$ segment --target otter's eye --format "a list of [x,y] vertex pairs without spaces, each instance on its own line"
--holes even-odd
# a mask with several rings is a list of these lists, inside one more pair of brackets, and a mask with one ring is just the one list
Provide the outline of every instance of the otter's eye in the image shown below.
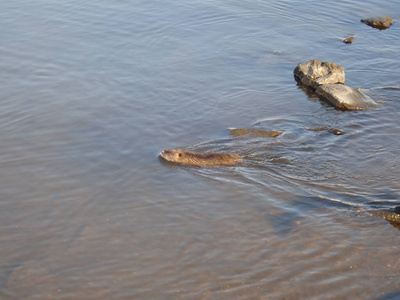
[[179,153],[178,156],[181,157],[182,157],[182,153]]

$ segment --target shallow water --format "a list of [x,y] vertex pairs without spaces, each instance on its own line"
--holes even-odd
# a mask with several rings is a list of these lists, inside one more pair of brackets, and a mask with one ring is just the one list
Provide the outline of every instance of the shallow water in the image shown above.
[[[360,22],[361,18],[384,15],[399,19],[397,1],[278,1],[103,1],[17,1],[0,3],[0,132],[1,136],[0,159],[0,299],[326,299],[383,299],[400,294],[400,269],[399,230],[367,210],[399,206],[400,94],[398,90],[376,89],[365,91],[380,103],[378,109],[344,113],[322,103],[298,87],[293,77],[293,70],[298,62],[314,59],[335,62],[345,67],[347,85],[368,88],[400,85],[399,23],[381,32]],[[162,149],[177,147],[200,151],[228,151],[246,156],[250,166],[205,168],[191,168],[167,164],[156,157]],[[272,138],[229,136],[229,127],[284,131],[282,135]],[[347,133],[339,136],[313,128],[340,128]],[[353,35],[357,36],[351,45],[344,44],[338,38]]]

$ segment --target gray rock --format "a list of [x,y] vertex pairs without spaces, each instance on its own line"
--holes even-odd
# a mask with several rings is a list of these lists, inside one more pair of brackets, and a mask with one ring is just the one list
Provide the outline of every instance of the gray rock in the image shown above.
[[371,98],[358,89],[353,88],[342,84],[328,84],[320,86],[316,89],[316,93],[327,100],[336,107],[341,109],[352,110],[364,110],[373,107],[377,106],[377,103]]
[[374,17],[366,19],[361,19],[361,23],[362,22],[372,27],[382,30],[389,28],[394,22],[394,21],[391,17],[385,16],[383,17]]
[[304,85],[316,88],[321,85],[329,84],[344,83],[345,77],[344,68],[341,66],[333,63],[327,62],[323,62],[316,60],[311,60],[305,63],[299,63],[294,70],[294,74]]

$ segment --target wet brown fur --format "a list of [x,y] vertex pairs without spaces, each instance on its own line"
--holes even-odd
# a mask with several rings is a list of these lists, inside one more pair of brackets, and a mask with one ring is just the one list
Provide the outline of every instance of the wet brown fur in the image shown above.
[[219,165],[224,166],[234,166],[238,164],[243,158],[236,154],[226,153],[220,153],[212,152],[200,153],[188,151],[180,149],[169,149],[161,152],[160,155],[162,158],[169,162],[177,163],[190,166],[204,167],[205,166],[215,166]]

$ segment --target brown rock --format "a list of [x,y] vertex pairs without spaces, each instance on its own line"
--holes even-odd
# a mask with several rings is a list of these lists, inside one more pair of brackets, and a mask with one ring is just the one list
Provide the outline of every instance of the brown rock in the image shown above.
[[315,131],[323,131],[328,129],[328,126],[321,126],[319,127],[309,128],[306,130]]
[[362,22],[372,27],[382,30],[389,28],[394,22],[394,21],[391,17],[385,16],[383,17],[374,17],[366,19],[361,19],[361,23]]
[[239,128],[230,128],[229,130],[229,134],[235,136],[243,136],[245,135],[253,137],[275,137],[281,134],[283,132],[279,131],[273,131],[258,129],[251,129]]
[[347,44],[351,44],[353,41],[355,37],[354,35],[343,39],[342,41]]

